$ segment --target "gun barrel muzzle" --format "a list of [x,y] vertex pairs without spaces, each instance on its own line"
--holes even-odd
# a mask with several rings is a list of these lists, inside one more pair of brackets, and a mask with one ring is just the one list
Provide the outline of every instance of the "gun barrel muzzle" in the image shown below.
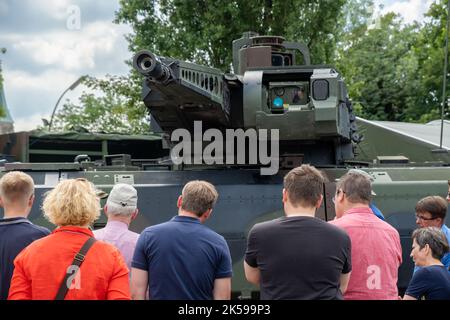
[[167,66],[162,63],[158,57],[151,52],[147,50],[142,50],[135,54],[133,60],[133,66],[138,72],[147,77],[151,77],[159,81],[166,81],[170,76],[170,71]]

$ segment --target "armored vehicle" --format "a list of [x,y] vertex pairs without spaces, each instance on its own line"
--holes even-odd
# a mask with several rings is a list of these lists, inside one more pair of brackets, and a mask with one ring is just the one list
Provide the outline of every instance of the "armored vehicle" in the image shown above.
[[[148,226],[166,221],[177,214],[176,201],[184,184],[193,179],[207,180],[216,186],[221,196],[207,225],[225,237],[231,250],[233,265],[232,289],[234,298],[258,298],[258,289],[246,282],[243,270],[243,259],[248,231],[256,223],[283,215],[281,197],[283,176],[290,169],[304,163],[310,163],[321,169],[330,181],[324,184],[324,201],[316,216],[328,221],[335,217],[333,201],[336,181],[351,168],[360,168],[373,176],[373,187],[377,195],[374,201],[386,218],[400,233],[403,250],[403,263],[400,269],[398,286],[401,293],[405,290],[412,274],[413,263],[409,257],[411,244],[410,235],[415,226],[414,204],[422,197],[434,194],[444,195],[447,189],[446,183],[450,176],[450,159],[443,153],[435,154],[430,151],[434,147],[412,137],[404,143],[397,130],[389,130],[380,125],[355,117],[342,76],[334,67],[325,65],[311,65],[308,48],[301,44],[289,42],[279,36],[262,36],[246,32],[243,37],[233,42],[233,74],[228,74],[216,69],[170,58],[159,57],[146,49],[135,54],[133,61],[134,68],[144,76],[142,98],[151,115],[152,131],[160,132],[164,156],[158,159],[137,159],[131,154],[104,155],[103,161],[94,161],[87,156],[77,157],[74,163],[56,164],[5,163],[4,170],[28,170],[37,184],[37,198],[41,202],[43,193],[53,187],[60,179],[85,177],[107,193],[117,182],[133,184],[138,189],[140,214],[131,228],[138,233]],[[36,223],[45,224],[37,205],[30,216]],[[93,227],[102,227],[106,221],[103,216]],[[370,139],[378,146],[385,146],[387,151],[373,148]],[[423,162],[417,154],[429,153]],[[408,153],[413,146],[419,147],[412,154]],[[393,140],[396,145],[388,147]],[[367,135],[363,141],[361,133]],[[144,143],[138,148],[146,148]]]

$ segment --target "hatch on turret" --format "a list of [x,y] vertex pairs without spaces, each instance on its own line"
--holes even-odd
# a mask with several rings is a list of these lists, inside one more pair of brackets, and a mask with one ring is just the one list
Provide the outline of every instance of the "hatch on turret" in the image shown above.
[[[301,64],[310,65],[309,49],[305,45],[297,43],[286,42],[284,38],[280,36],[260,36],[256,33],[250,32],[245,32],[242,38],[233,41],[233,69],[236,74],[243,75],[247,70],[254,69],[272,67],[286,67]],[[296,62],[296,55],[299,51],[302,57],[301,63]]]

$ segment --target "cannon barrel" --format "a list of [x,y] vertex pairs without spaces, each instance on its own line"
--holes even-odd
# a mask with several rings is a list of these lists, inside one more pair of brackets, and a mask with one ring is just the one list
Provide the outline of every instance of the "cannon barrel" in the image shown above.
[[172,74],[170,69],[166,64],[162,63],[158,56],[147,50],[142,50],[134,55],[133,60],[133,66],[138,72],[146,77],[151,77],[151,78],[160,82],[166,82],[172,78]]

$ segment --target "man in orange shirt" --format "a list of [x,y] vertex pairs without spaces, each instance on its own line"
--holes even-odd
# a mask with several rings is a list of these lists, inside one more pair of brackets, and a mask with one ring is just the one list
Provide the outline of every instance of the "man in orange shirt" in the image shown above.
[[[46,197],[43,204],[44,217],[59,227],[52,234],[33,243],[21,252],[15,260],[15,268],[9,293],[9,300],[55,300],[59,288],[66,285],[68,289],[65,300],[130,300],[128,270],[123,258],[118,250],[111,245],[97,240],[86,254],[83,263],[78,269],[72,262],[81,248],[93,234],[89,227],[99,216],[100,204],[92,184],[84,179],[72,179],[60,182]],[[67,274],[71,276],[63,283]]]

